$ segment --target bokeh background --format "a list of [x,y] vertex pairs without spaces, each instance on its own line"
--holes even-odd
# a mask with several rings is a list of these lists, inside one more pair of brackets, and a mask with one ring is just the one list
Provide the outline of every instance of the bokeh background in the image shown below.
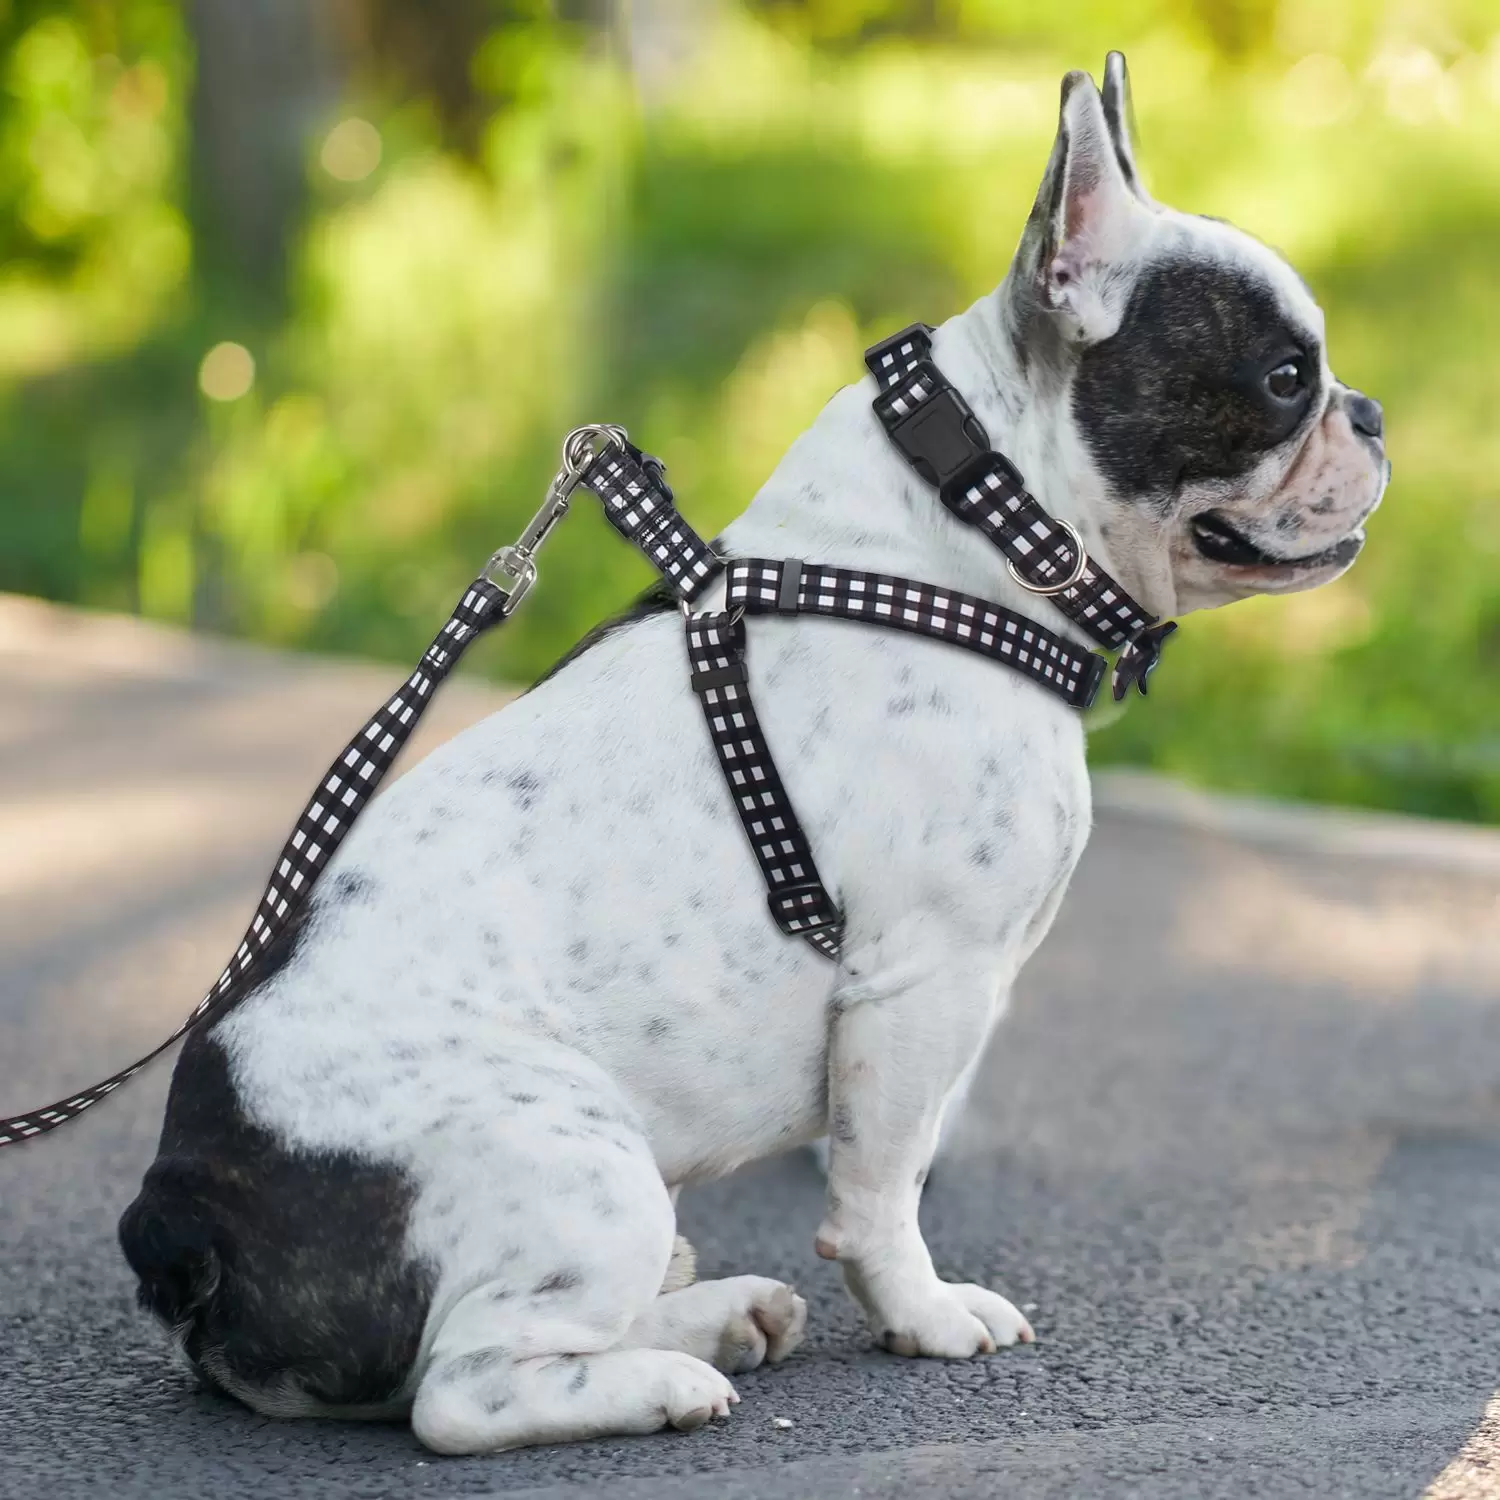
[[[1385,401],[1395,480],[1358,568],[1330,589],[1193,618],[1146,701],[1100,715],[1090,746],[1096,760],[1145,764],[1209,785],[1500,822],[1500,9],[1485,0],[598,0],[71,0],[0,0],[0,587],[300,648],[412,659],[475,567],[535,509],[564,430],[582,420],[618,420],[667,462],[685,510],[708,534],[737,512],[830,392],[858,376],[863,345],[916,317],[937,322],[998,282],[1007,265],[1054,133],[1059,75],[1121,46],[1131,61],[1144,166],[1154,193],[1181,208],[1229,217],[1288,252],[1325,305],[1338,373]],[[526,679],[649,581],[645,567],[582,507],[547,549],[541,586],[483,661],[496,678]]]

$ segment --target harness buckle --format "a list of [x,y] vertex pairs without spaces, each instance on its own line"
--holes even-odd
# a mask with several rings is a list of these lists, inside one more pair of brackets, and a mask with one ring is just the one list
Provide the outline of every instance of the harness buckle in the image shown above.
[[967,402],[927,360],[918,364],[916,374],[936,387],[930,397],[905,415],[897,415],[884,400],[876,404],[891,440],[921,477],[941,490],[989,454],[988,436]]

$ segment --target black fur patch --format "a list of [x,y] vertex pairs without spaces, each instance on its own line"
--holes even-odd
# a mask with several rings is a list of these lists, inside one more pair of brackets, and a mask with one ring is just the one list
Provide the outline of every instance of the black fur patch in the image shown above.
[[[1319,349],[1310,331],[1289,323],[1271,286],[1245,269],[1186,260],[1167,260],[1148,267],[1134,289],[1118,332],[1082,354],[1073,391],[1073,413],[1096,464],[1119,496],[1167,500],[1185,481],[1242,477],[1270,450],[1288,440],[1318,406]],[[1309,384],[1300,402],[1279,404],[1264,390],[1263,377],[1276,364],[1288,358],[1304,360]]]
[[121,1248],[140,1281],[140,1304],[182,1335],[184,1351],[207,1379],[220,1368],[248,1387],[289,1384],[324,1404],[358,1406],[386,1403],[397,1395],[415,1360],[432,1290],[431,1269],[406,1259],[403,1246],[414,1190],[397,1168],[342,1152],[291,1154],[245,1116],[238,1102],[223,1049],[210,1036],[190,1034],[174,1073],[158,1157],[119,1226]]
[[538,1283],[533,1289],[533,1295],[545,1295],[566,1292],[577,1288],[582,1282],[581,1274],[572,1268],[554,1272]]

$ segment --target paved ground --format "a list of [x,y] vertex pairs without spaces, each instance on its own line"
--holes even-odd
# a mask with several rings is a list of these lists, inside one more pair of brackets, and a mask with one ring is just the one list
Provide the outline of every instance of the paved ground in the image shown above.
[[[62,1134],[0,1155],[0,1497],[197,1496],[213,1493],[340,1496],[710,1497],[1282,1496],[1500,1497],[1500,858],[1474,857],[1457,870],[1317,852],[1318,838],[1257,841],[1250,825],[1195,830],[1136,813],[1106,812],[1059,926],[1022,984],[1017,1012],[989,1062],[953,1158],[935,1177],[923,1214],[940,1270],[992,1282],[1033,1308],[1038,1345],[968,1365],[900,1361],[870,1352],[832,1270],[811,1255],[820,1184],[805,1158],[775,1161],[689,1198],[683,1215],[707,1273],[749,1270],[794,1278],[813,1304],[810,1343],[781,1371],[744,1378],[733,1421],[693,1435],[604,1442],[476,1461],[430,1460],[403,1429],[269,1423],[192,1386],[134,1310],[112,1227],[151,1155],[167,1076],[164,1066]],[[217,972],[307,784],[393,674],[202,647],[133,626],[80,622],[0,601],[0,1109],[30,1107],[106,1072],[165,1032]],[[459,683],[440,708],[450,728],[481,710],[485,692]]]

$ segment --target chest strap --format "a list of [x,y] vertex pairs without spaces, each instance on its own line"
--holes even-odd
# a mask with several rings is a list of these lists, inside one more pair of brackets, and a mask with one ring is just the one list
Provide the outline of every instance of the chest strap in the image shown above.
[[1092,705],[1107,665],[1103,656],[1080,648],[1028,618],[982,598],[906,578],[789,560],[737,559],[728,564],[726,605],[753,614],[812,614],[886,626],[964,647],[1021,673],[1057,695],[1074,708],[1085,709]]
[[783,933],[802,938],[826,959],[837,960],[842,944],[843,916],[821,881],[808,842],[779,775],[750,696],[745,661],[745,633],[741,610],[686,615],[686,628],[691,687],[699,699],[732,801],[764,877],[769,911]]
[[1145,693],[1146,681],[1175,622],[1160,622],[1088,555],[1077,530],[1051,516],[1026,489],[1021,475],[1005,456],[992,449],[982,424],[959,392],[932,362],[931,327],[919,322],[867,349],[865,360],[880,389],[872,408],[894,444],[922,479],[935,486],[945,507],[986,536],[1006,557],[1012,575],[1024,588],[1046,598],[1099,644],[1122,653],[1114,675],[1114,696],[1121,699],[1133,682]]

